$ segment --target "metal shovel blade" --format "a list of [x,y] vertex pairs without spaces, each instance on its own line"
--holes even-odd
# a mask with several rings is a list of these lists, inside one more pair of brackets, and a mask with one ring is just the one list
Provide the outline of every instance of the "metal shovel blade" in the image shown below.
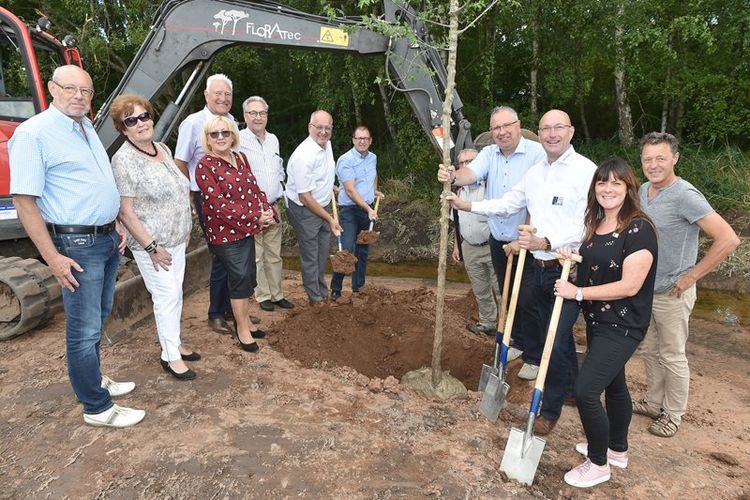
[[507,393],[509,389],[509,385],[505,380],[501,380],[498,375],[492,375],[490,378],[480,404],[480,412],[493,423],[495,423],[504,404]]
[[501,464],[500,469],[506,473],[508,477],[528,485],[532,484],[542,454],[546,443],[545,439],[532,435],[527,438],[523,430],[512,428],[510,433]]
[[491,365],[483,364],[481,372],[478,390],[481,392],[484,392],[486,388],[491,376],[498,377],[498,369]]

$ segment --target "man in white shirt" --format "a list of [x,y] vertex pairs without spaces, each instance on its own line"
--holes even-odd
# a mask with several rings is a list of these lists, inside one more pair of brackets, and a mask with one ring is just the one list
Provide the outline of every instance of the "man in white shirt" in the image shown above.
[[295,231],[298,243],[302,272],[303,285],[312,306],[320,306],[328,302],[328,289],[324,276],[329,255],[331,234],[340,235],[342,230],[340,226],[326,210],[332,199],[335,176],[335,164],[330,139],[333,128],[333,118],[327,111],[319,110],[312,113],[308,127],[309,137],[298,146],[289,159],[287,166],[288,179],[285,194],[288,200],[288,208],[289,220]]
[[[500,198],[474,202],[463,201],[451,193],[446,196],[454,208],[487,215],[501,215],[515,213],[525,207],[530,215],[530,223],[538,229],[536,234],[520,232],[519,245],[532,252],[534,257],[534,280],[527,285],[537,298],[534,303],[536,327],[540,333],[547,331],[555,298],[554,283],[561,275],[561,267],[552,249],[564,247],[579,248],[583,236],[584,218],[588,192],[596,165],[575,151],[570,142],[575,132],[567,113],[559,110],[551,110],[544,114],[539,123],[539,136],[547,157],[532,167],[518,184]],[[580,309],[574,300],[566,300],[563,305],[546,379],[541,412],[535,423],[535,434],[546,435],[554,428],[561,413],[564,397],[570,392],[578,371],[572,329]],[[443,183],[453,176],[444,166],[439,172],[438,178]]]
[[[279,153],[279,142],[274,134],[266,130],[269,106],[261,96],[252,96],[243,101],[243,114],[247,127],[240,132],[240,149],[248,158],[251,169],[261,190],[266,194],[268,201],[278,218],[279,214],[277,203],[283,192],[283,183],[284,179],[283,160]],[[284,298],[281,282],[282,262],[281,252],[282,236],[282,227],[279,217],[279,223],[274,223],[255,236],[255,254],[257,285],[253,295],[263,311],[273,311],[275,305],[284,309],[294,308],[293,304]]]

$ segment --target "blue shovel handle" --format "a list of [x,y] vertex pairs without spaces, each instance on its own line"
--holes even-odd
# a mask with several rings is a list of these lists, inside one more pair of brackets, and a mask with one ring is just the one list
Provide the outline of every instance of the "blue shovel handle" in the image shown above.
[[338,251],[341,252],[342,250],[342,243],[341,236],[339,235],[337,235],[336,238],[337,239]]

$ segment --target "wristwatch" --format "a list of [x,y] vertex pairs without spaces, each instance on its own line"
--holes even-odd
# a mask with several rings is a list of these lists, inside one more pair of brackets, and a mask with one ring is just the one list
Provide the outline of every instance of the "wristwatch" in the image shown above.
[[581,302],[584,298],[583,293],[583,289],[582,287],[578,287],[576,290],[575,296],[575,300],[579,302]]

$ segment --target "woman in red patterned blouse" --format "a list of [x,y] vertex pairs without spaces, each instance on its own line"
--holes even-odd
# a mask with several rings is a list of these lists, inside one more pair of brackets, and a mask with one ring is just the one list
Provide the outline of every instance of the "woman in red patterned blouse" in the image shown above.
[[236,125],[225,116],[215,116],[207,121],[202,131],[202,147],[207,153],[199,162],[196,169],[196,182],[200,188],[204,223],[209,248],[223,263],[227,271],[231,303],[238,339],[243,350],[253,352],[260,349],[254,339],[266,337],[264,333],[249,321],[249,299],[256,285],[255,250],[254,237],[273,221],[274,215],[265,195],[259,188],[248,161],[244,154],[231,151],[240,143]]

